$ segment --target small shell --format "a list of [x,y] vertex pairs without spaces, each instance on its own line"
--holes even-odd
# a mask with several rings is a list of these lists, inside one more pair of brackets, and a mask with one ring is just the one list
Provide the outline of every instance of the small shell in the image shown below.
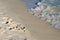
[[9,17],[3,17],[2,20],[4,21],[9,19]]
[[12,22],[14,20],[10,18],[8,21]]
[[10,27],[16,27],[17,26],[16,22],[11,22]]
[[4,24],[8,21],[9,17],[3,17],[2,19],[2,23],[4,23]]

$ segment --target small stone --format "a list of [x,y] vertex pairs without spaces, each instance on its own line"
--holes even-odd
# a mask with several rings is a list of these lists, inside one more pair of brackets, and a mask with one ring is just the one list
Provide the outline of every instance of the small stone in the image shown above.
[[9,30],[12,30],[12,28],[9,28]]
[[6,24],[10,23],[8,22],[7,20]]
[[18,25],[15,27],[18,28]]
[[24,28],[26,27],[21,27],[22,30],[26,29]]

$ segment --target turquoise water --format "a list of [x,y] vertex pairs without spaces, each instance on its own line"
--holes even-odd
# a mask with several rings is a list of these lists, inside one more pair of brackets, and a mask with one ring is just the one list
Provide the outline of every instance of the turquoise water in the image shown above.
[[29,6],[27,7],[31,8],[35,7],[35,3],[36,3],[40,1],[42,0],[22,0]]
[[60,0],[21,0],[23,1],[27,4],[29,8],[32,8],[36,6],[35,3],[42,2],[40,1],[44,2],[49,5],[50,3],[50,5],[54,5],[55,6],[60,5]]

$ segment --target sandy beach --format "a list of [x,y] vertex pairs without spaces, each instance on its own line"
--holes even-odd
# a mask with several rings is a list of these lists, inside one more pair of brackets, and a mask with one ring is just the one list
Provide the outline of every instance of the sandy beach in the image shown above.
[[[38,40],[60,40],[60,30],[58,30],[54,28],[50,25],[44,21],[40,20],[39,18],[35,17],[32,15],[31,16],[31,12],[28,11],[28,9],[27,5],[23,2],[21,1],[23,0],[0,0],[0,5],[1,3],[0,7],[1,6],[1,5],[5,7],[2,11],[3,12],[7,14],[8,15],[10,15],[8,16],[12,18],[18,22],[20,22],[20,23],[29,25],[30,27],[27,28],[29,29],[31,36],[32,34],[32,37],[37,39]],[[1,9],[2,8],[0,8],[0,9]]]

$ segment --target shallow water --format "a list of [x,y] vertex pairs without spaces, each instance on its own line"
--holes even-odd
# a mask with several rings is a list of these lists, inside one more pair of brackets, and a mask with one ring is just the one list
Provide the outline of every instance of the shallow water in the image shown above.
[[39,0],[21,0],[24,1],[26,3],[29,8],[35,7],[35,3],[39,2]]

